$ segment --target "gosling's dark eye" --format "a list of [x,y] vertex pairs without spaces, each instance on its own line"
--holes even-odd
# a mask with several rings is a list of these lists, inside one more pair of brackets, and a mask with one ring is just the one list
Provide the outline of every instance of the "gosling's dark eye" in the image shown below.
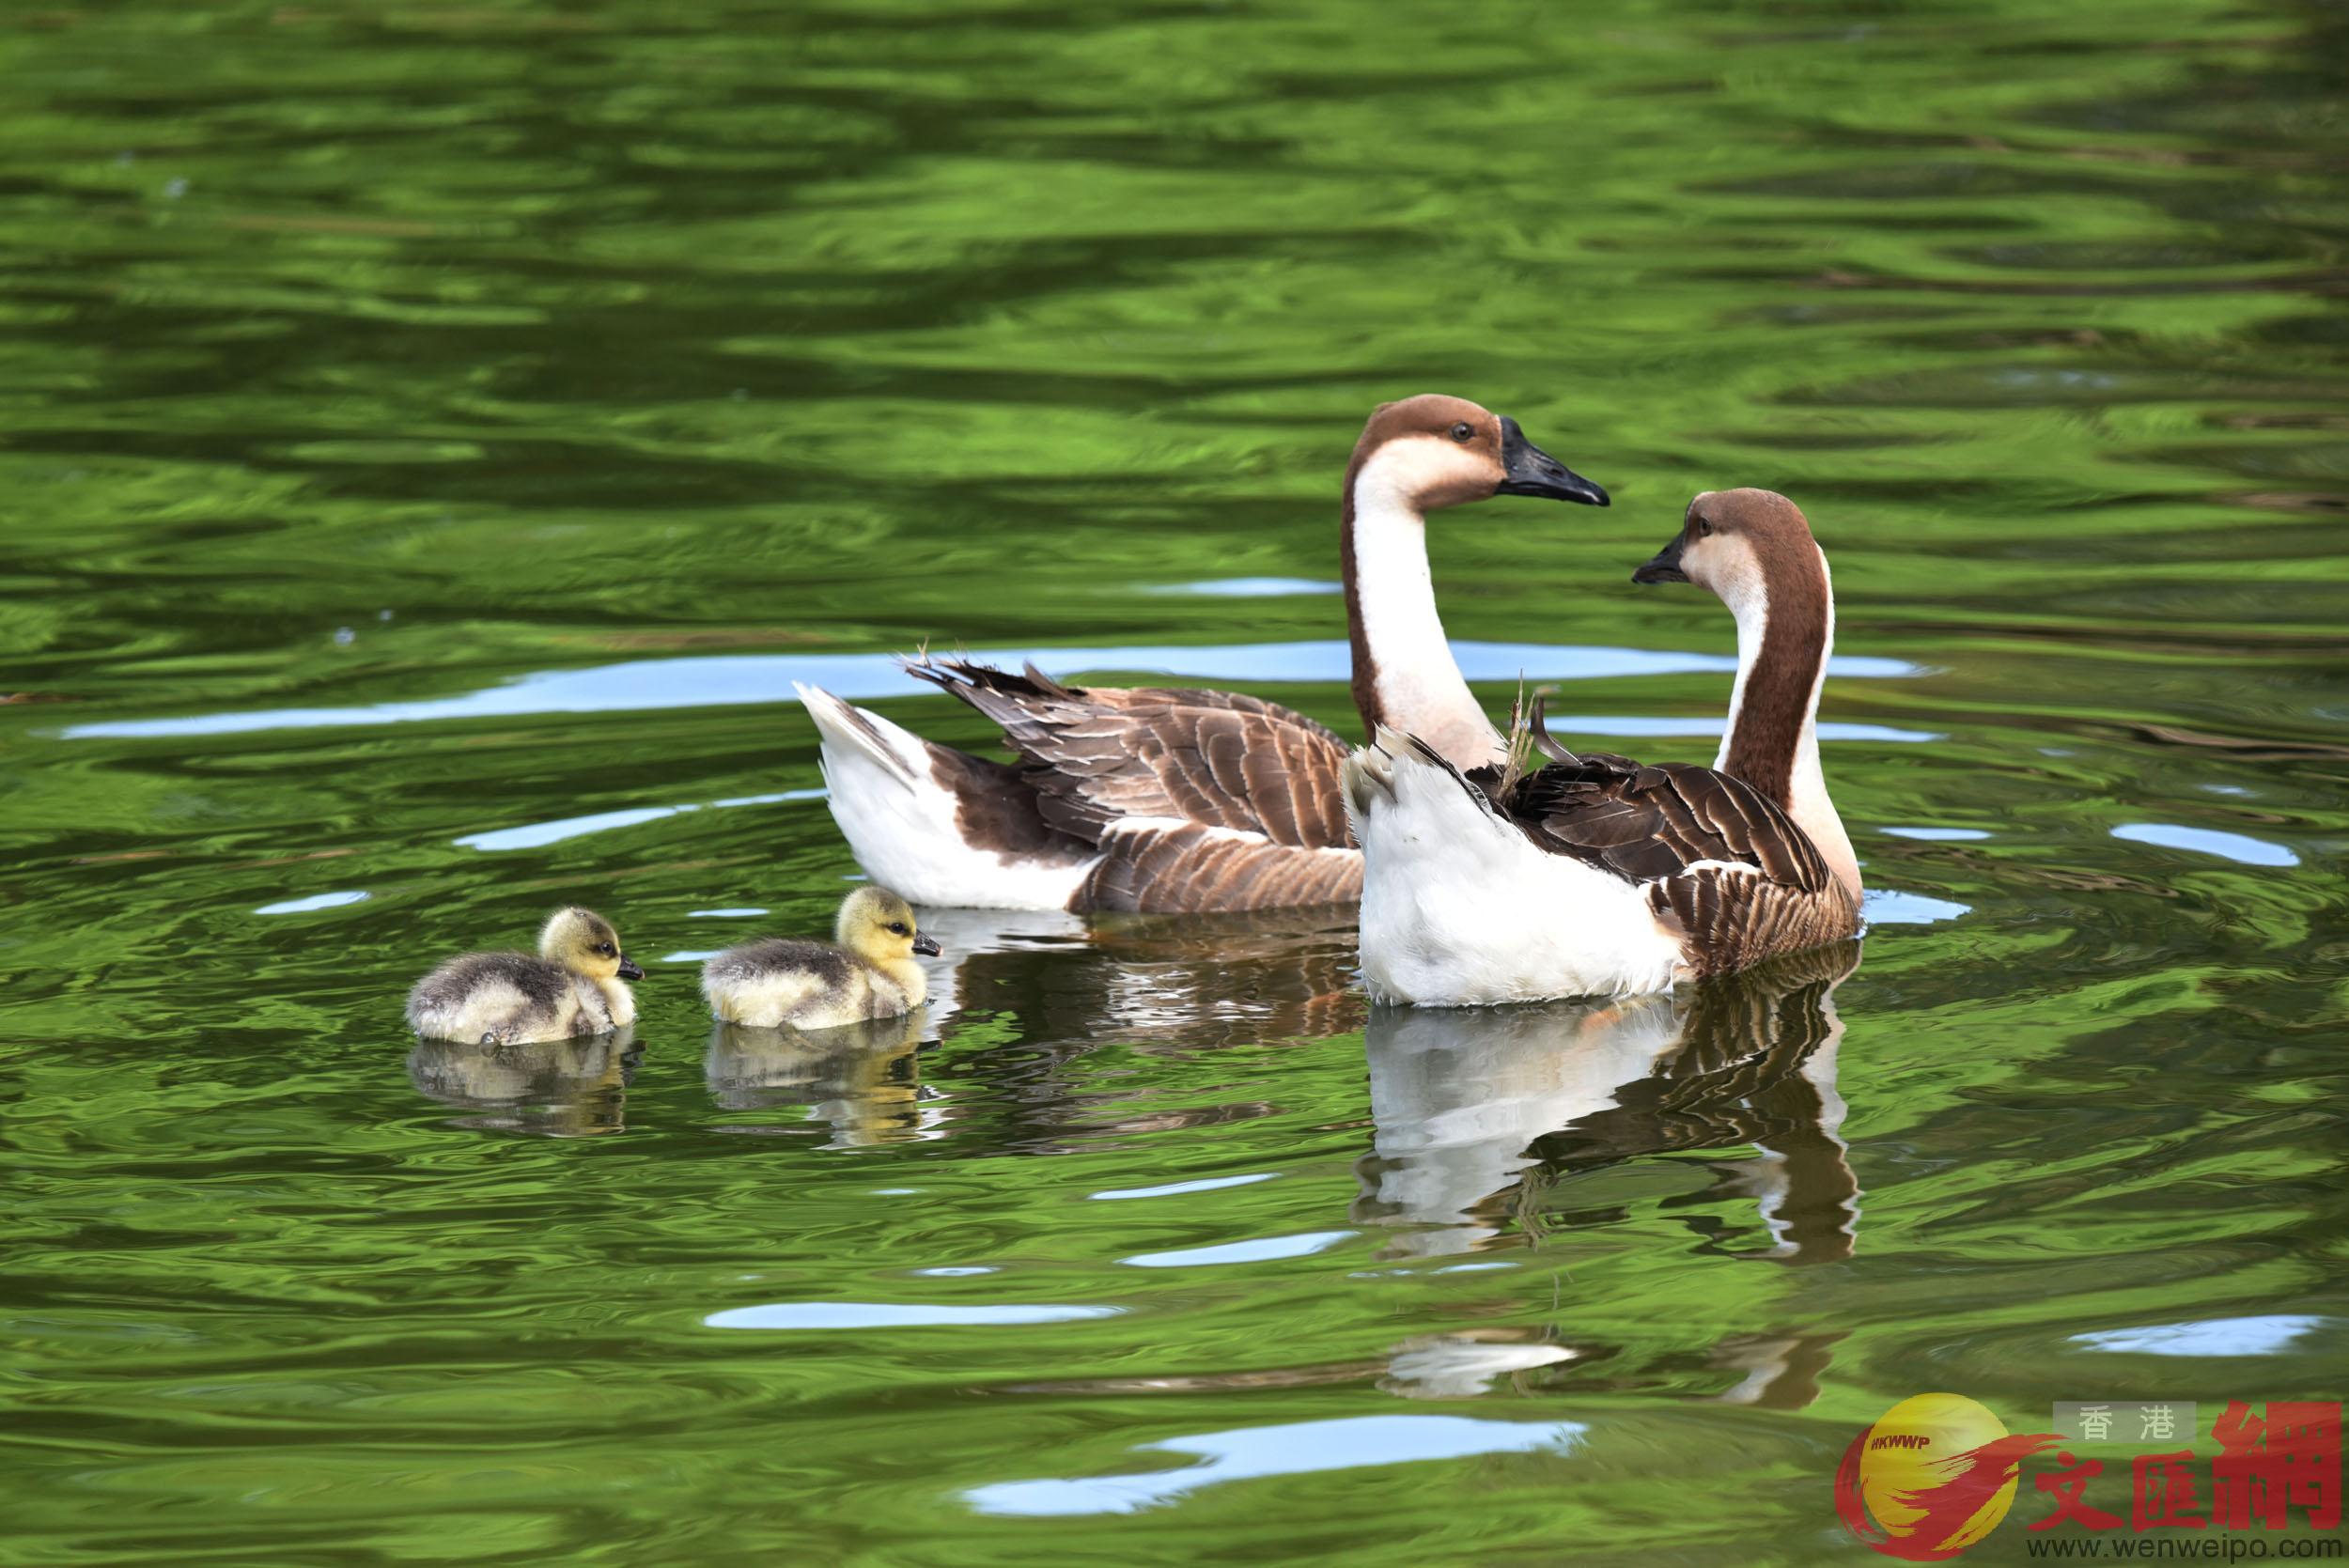
[[600,955],[609,957],[617,957],[619,949],[613,943],[602,943],[598,945],[595,951]]
[[1452,439],[1457,442],[1466,443],[1471,439],[1472,433],[1471,427],[1466,421],[1454,424],[1449,433]]
[[901,936],[909,936],[912,934],[909,926],[902,922],[893,922],[886,927],[891,933]]
[[1695,530],[1700,536],[1710,536],[1714,532],[1713,526],[1708,520],[1700,517],[1696,520]]

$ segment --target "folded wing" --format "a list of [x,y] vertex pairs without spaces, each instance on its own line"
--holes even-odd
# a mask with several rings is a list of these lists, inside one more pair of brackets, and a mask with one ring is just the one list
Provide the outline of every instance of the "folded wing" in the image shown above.
[[1740,969],[1765,956],[1849,936],[1859,928],[1857,905],[1810,839],[1779,807],[1735,776],[1690,765],[1643,765],[1608,753],[1558,760],[1510,783],[1494,768],[1466,775],[1501,815],[1547,852],[1582,861],[1644,889],[1657,918],[1677,925],[1692,967],[1700,976]]
[[1350,846],[1339,784],[1347,747],[1329,729],[1288,709],[1246,695],[1191,689],[1089,690],[1064,686],[1030,667],[1020,675],[959,660],[926,659],[908,665],[910,673],[954,693],[1001,725],[1047,825],[1097,846],[1103,854],[1071,908],[1165,911],[1239,909],[1355,899],[1361,893],[1361,859]]

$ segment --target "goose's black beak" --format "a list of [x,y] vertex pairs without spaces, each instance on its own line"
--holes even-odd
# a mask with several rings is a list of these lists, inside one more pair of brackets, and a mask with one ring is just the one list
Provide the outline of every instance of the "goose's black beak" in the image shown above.
[[912,950],[915,954],[933,956],[940,955],[942,950],[935,939],[926,934],[917,934],[912,939]]
[[1686,535],[1677,535],[1649,561],[1635,570],[1631,580],[1637,584],[1650,584],[1690,582],[1681,565]]
[[619,960],[617,973],[620,979],[631,981],[639,981],[645,978],[645,970],[636,963],[623,955]]
[[1576,474],[1527,440],[1516,420],[1503,416],[1500,421],[1502,433],[1501,461],[1506,474],[1496,494],[1539,497],[1607,507],[1610,502],[1606,489]]

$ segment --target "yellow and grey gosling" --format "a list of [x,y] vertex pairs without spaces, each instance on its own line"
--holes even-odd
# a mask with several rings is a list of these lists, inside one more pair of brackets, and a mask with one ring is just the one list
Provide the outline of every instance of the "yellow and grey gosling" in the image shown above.
[[599,1034],[632,1024],[636,1012],[628,981],[643,979],[645,971],[623,954],[617,933],[608,921],[587,909],[572,907],[555,910],[541,931],[537,956],[513,952],[470,954],[448,960],[419,982],[407,1001],[407,1021],[423,1037],[490,1044],[521,1044]]
[[850,894],[840,907],[835,944],[767,938],[726,950],[705,963],[702,986],[717,1020],[758,1027],[828,1028],[866,1019],[893,1017],[920,1006],[927,996],[926,978],[911,955],[940,954],[938,943],[917,931],[913,911],[903,898],[879,886],[866,886]]

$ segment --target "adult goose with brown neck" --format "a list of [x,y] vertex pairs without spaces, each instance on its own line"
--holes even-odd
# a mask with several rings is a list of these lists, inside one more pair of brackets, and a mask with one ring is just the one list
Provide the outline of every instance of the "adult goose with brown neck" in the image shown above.
[[1740,656],[1727,731],[1714,766],[1641,765],[1617,755],[1570,755],[1546,735],[1537,708],[1521,735],[1553,760],[1530,774],[1513,761],[1464,769],[1439,749],[1392,727],[1348,761],[1345,778],[1349,815],[1365,859],[1361,934],[1363,982],[1377,1001],[1459,1006],[1656,990],[1857,933],[1861,886],[1853,849],[1824,787],[1814,718],[1835,622],[1828,567],[1800,510],[1780,494],[1746,489],[1697,496],[1678,536],[1633,576],[1641,583],[1691,582],[1713,590],[1735,614]]
[[[1347,746],[1314,720],[1252,696],[1194,689],[1082,689],[957,660],[920,658],[908,667],[997,722],[1019,761],[1004,764],[927,742],[884,718],[804,684],[799,691],[820,733],[832,813],[864,870],[921,906],[1196,913],[1356,900],[1361,888],[1361,856],[1349,843],[1340,784]],[[1514,422],[1460,398],[1429,395],[1383,405],[1369,419],[1346,469],[1341,542],[1357,704],[1373,735],[1382,725],[1408,728],[1458,768],[1475,768],[1502,756],[1506,746],[1474,700],[1450,652],[1435,605],[1424,536],[1428,512],[1506,494],[1607,505],[1607,493],[1534,446]]]

